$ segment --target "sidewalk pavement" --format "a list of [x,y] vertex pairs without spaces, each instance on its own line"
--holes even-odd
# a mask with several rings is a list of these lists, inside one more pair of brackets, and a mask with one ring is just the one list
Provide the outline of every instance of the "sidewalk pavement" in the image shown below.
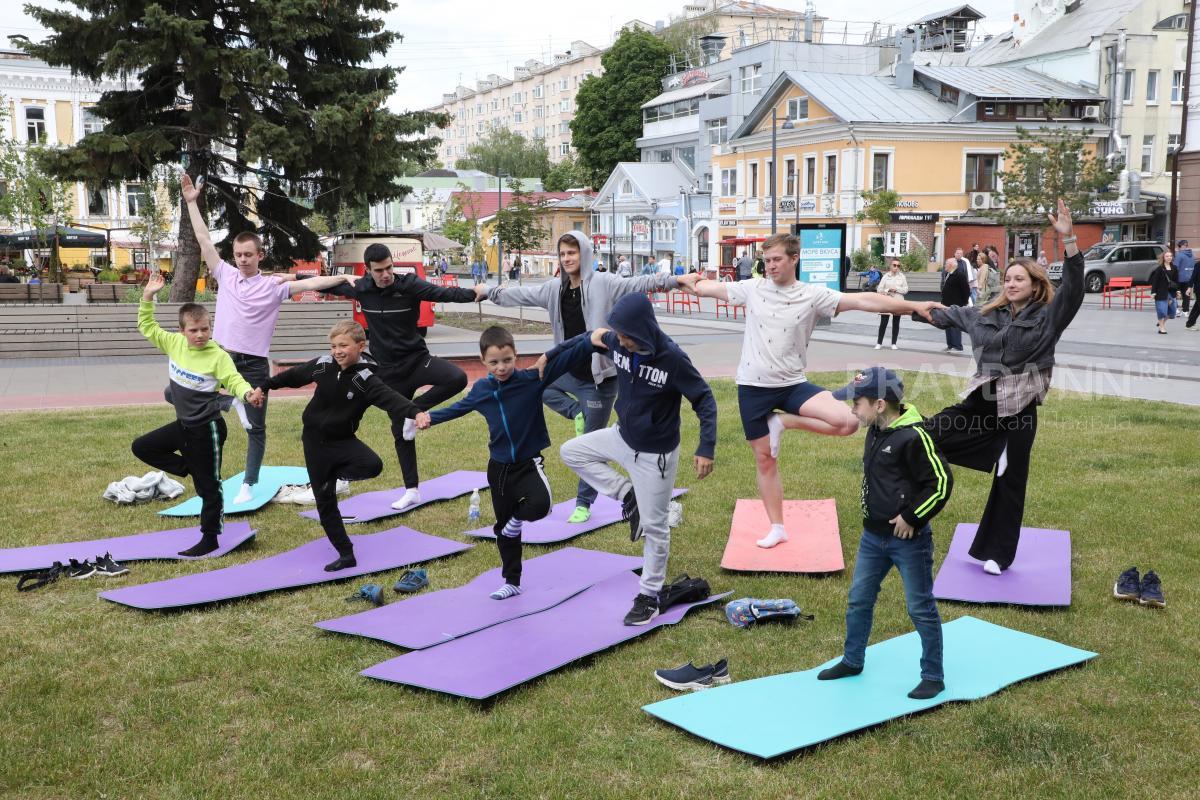
[[[1055,387],[1095,394],[1200,405],[1200,332],[1185,332],[1181,319],[1168,322],[1169,336],[1157,336],[1153,312],[1099,308],[1099,297],[1090,295],[1057,347]],[[163,358],[97,358],[0,360],[0,410],[105,406],[160,403],[167,379]],[[810,372],[851,372],[874,363],[924,373],[967,378],[974,370],[974,361],[967,355],[945,354],[943,332],[909,319],[901,320],[899,350],[874,350],[879,315],[850,311],[814,331],[808,354]],[[745,320],[716,316],[712,300],[704,300],[701,313],[686,315],[656,311],[663,329],[682,346],[707,378],[732,377],[736,372]],[[477,356],[478,332],[435,324],[426,338],[431,352],[440,356]],[[500,308],[484,302],[484,312],[494,316],[547,321],[545,310]],[[551,336],[518,335],[518,350],[523,353],[541,352],[554,344]],[[304,390],[280,392],[276,396],[307,396]]]

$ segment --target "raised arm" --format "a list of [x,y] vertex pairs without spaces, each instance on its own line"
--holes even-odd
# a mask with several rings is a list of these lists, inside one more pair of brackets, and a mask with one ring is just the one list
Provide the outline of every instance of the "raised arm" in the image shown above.
[[155,320],[153,298],[165,285],[165,280],[160,272],[156,272],[150,275],[144,290],[138,312],[138,331],[157,348],[165,353],[174,336],[179,335],[164,331]]
[[1063,267],[1061,284],[1050,304],[1050,322],[1059,334],[1068,326],[1080,309],[1084,298],[1084,259],[1077,246],[1071,213],[1061,198],[1058,202],[1057,213],[1047,214],[1051,225],[1064,239],[1066,256]]
[[181,176],[181,194],[187,205],[190,220],[204,261],[210,270],[216,271],[221,261],[219,254],[211,239],[207,225],[198,207],[198,199],[200,195],[200,189],[194,185],[190,177],[185,172]]

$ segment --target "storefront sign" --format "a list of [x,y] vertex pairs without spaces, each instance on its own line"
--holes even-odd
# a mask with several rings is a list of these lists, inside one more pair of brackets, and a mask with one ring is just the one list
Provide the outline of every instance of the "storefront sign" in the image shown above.
[[914,209],[919,208],[919,201],[913,200],[902,200],[897,203],[898,208]]
[[890,214],[892,223],[934,223],[940,220],[940,216],[938,212],[899,212]]
[[738,225],[738,221],[734,219],[720,219],[719,222],[719,227],[735,227]]
[[1114,200],[1110,201],[1101,201],[1093,202],[1090,208],[1090,214],[1093,216],[1117,216],[1127,214],[1126,202],[1122,200]]
[[800,211],[805,212],[816,212],[816,202],[812,199],[805,199],[800,201]]
[[732,203],[720,203],[718,206],[718,212],[736,212],[736,204]]
[[800,240],[800,256],[798,266],[798,278],[804,282],[825,286],[836,291],[842,288],[842,264],[845,247],[845,224],[818,224],[814,225],[800,224],[792,227],[798,231]]

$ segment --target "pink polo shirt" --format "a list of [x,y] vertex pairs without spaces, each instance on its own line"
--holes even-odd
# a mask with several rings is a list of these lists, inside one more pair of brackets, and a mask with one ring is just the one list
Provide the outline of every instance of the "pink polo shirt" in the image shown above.
[[281,304],[291,297],[288,283],[277,284],[275,280],[261,273],[249,278],[244,277],[236,267],[222,260],[212,271],[218,283],[217,301],[213,337],[218,344],[227,351],[265,357],[269,355],[270,346]]

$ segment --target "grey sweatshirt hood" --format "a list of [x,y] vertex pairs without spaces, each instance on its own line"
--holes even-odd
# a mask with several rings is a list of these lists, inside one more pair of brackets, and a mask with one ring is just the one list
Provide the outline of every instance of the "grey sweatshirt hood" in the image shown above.
[[[594,252],[590,238],[579,231],[569,231],[560,238],[559,242],[564,238],[570,237],[579,244],[579,265],[581,281],[585,286],[589,282],[594,271]],[[569,286],[570,279],[565,269],[562,269],[560,262],[559,278],[564,289]]]

